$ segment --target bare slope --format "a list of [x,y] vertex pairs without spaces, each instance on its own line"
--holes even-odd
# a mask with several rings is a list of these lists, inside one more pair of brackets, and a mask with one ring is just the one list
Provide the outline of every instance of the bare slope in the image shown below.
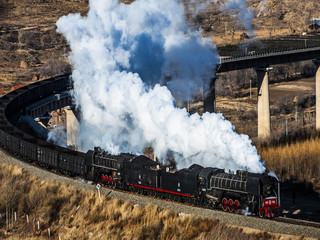
[[[55,32],[55,23],[60,17],[69,13],[75,13],[79,12],[85,16],[88,9],[88,0],[50,0],[46,1],[38,0],[23,0],[19,1],[9,0],[0,0],[0,84],[8,88],[12,85],[16,85],[27,81],[36,80],[46,75],[50,75],[68,71],[68,67],[65,63],[68,49],[64,38]],[[265,38],[269,38],[278,35],[298,33],[308,30],[309,23],[308,19],[314,17],[320,17],[320,2],[316,0],[286,0],[282,1],[274,0],[268,0],[266,7],[257,0],[248,0],[248,6],[253,6],[254,12],[253,26],[258,36]],[[187,17],[192,24],[203,29],[204,35],[212,36],[214,41],[219,44],[240,43],[240,35],[246,31],[233,12],[222,12],[221,7],[225,0],[220,0],[211,5],[204,12],[194,16],[189,12],[187,12]],[[125,0],[126,4],[133,0]],[[191,0],[183,0],[187,4]]]

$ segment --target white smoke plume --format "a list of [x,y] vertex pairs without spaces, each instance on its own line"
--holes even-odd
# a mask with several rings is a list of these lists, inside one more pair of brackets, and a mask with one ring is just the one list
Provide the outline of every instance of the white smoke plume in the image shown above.
[[249,31],[249,35],[251,36],[255,36],[254,35],[252,27],[252,20],[254,16],[254,12],[251,6],[248,8],[246,4],[246,0],[228,0],[222,9],[225,10],[233,10],[237,12],[238,19],[244,24],[245,28]]
[[273,177],[277,179],[279,181],[278,177],[277,176],[274,172],[269,172],[268,175]]
[[[250,36],[252,37],[255,35],[253,31],[252,24],[252,20],[254,17],[254,11],[252,7],[247,7],[247,0],[226,0],[224,4],[222,4],[221,9],[223,11],[229,11],[231,10],[235,12],[240,22],[244,24],[245,28],[248,30]],[[199,13],[203,13],[206,9],[212,3],[217,3],[220,1],[216,0],[186,0],[186,6],[187,10],[192,12],[192,18],[196,17]],[[266,0],[259,0],[257,1],[262,2],[262,11],[265,11],[265,7],[267,3]]]
[[66,141],[67,137],[65,131],[59,127],[56,128],[48,133],[47,141],[49,142],[53,142],[53,143],[62,147],[68,148]]
[[200,13],[204,12],[211,3],[213,1],[209,0],[186,0],[184,4],[185,4],[187,11],[191,13],[193,18],[197,16]]
[[[237,14],[238,19],[244,24],[245,28],[249,31],[249,35],[252,37],[255,36],[252,26],[252,20],[254,17],[254,11],[252,7],[247,7],[247,0],[227,0],[223,6],[222,5],[222,10],[225,11],[232,10],[236,12]],[[262,2],[262,6],[264,9],[267,3],[267,0],[258,0],[258,2]],[[217,2],[217,0],[212,1]]]
[[168,79],[175,83],[179,83],[180,90],[186,95],[208,83],[214,72],[218,57],[215,46],[197,32],[191,30],[185,22],[184,8],[179,0],[138,0],[129,5],[120,3],[116,0],[90,0],[90,9],[87,17],[82,17],[78,14],[72,14],[63,17],[57,22],[58,30],[66,36],[72,51],[69,59],[73,65],[74,95],[75,100],[82,113],[82,119],[80,129],[80,138],[84,150],[91,149],[95,146],[100,146],[111,153],[116,154],[122,152],[142,153],[145,147],[151,145],[157,157],[163,161],[170,156],[174,156],[179,168],[186,167],[194,163],[233,170],[246,169],[255,172],[264,172],[264,166],[248,136],[235,133],[232,124],[224,119],[222,115],[206,113],[201,117],[197,114],[189,115],[185,109],[176,108],[173,97],[168,88],[159,84]]

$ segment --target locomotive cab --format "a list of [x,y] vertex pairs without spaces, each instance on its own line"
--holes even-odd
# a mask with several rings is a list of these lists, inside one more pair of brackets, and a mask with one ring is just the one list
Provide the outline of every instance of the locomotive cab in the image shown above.
[[261,201],[259,209],[259,216],[262,217],[274,217],[279,215],[280,207],[280,183],[278,179],[272,174],[269,173],[268,176],[266,173],[265,175],[261,180]]

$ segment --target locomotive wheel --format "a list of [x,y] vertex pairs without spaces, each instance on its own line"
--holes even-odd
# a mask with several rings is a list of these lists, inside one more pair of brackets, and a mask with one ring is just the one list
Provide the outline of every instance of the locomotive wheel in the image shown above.
[[238,215],[240,212],[240,204],[239,200],[235,200],[234,204],[235,206],[235,211]]
[[188,204],[192,205],[194,200],[192,199],[194,198],[188,198],[186,199]]
[[260,210],[259,211],[259,215],[261,218],[265,217],[265,211],[266,210],[262,209]]
[[151,190],[149,195],[152,197],[156,197],[156,192],[153,190]]
[[222,203],[223,205],[227,205],[228,203],[227,199],[225,198],[223,198]]
[[233,212],[234,208],[233,206],[229,206],[228,208],[229,212]]
[[108,185],[111,186],[112,186],[112,181],[113,181],[111,176],[108,176]]
[[164,198],[164,194],[161,192],[156,192],[156,197],[162,199]]
[[228,201],[226,198],[223,198],[222,203],[222,209],[223,211],[227,211],[228,209],[228,205],[227,207]]
[[138,190],[138,194],[144,195],[142,194],[144,193],[142,188],[139,187]]
[[175,201],[175,196],[173,194],[169,194],[169,200],[174,201]]
[[234,203],[232,199],[229,199],[228,204],[229,202],[229,204],[228,208],[229,212],[233,212],[234,208],[234,206],[233,208]]
[[227,211],[228,209],[227,205],[222,205],[222,209],[223,211]]
[[197,206],[198,204],[198,202],[196,198],[193,198],[192,201],[192,205]]

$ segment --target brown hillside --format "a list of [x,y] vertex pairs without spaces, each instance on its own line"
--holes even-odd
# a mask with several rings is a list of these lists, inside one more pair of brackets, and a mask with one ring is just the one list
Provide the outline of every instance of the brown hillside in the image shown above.
[[[47,75],[57,74],[69,71],[69,67],[66,63],[66,58],[68,51],[67,45],[63,37],[55,32],[55,23],[60,17],[69,13],[81,12],[84,16],[88,10],[88,0],[50,0],[46,1],[40,0],[23,0],[19,1],[9,0],[0,0],[0,87],[5,87],[7,91],[13,85],[36,80]],[[281,1],[273,0],[268,0],[266,7],[257,0],[249,0],[248,5],[253,7],[254,11],[253,27],[259,37],[268,37],[278,35],[297,33],[308,30],[310,23],[307,19],[320,17],[320,2],[316,0],[285,0]],[[238,20],[234,11],[222,12],[220,9],[225,0],[220,0],[216,3],[210,4],[204,13],[200,13],[192,18],[190,12],[187,12],[187,17],[190,23],[201,27],[207,36],[214,36],[213,40],[217,43],[233,43],[235,44],[240,43],[240,36],[245,30],[243,26]],[[188,4],[191,0],[184,0],[184,4]],[[129,4],[132,0],[123,0]],[[48,72],[48,68],[53,70]]]

